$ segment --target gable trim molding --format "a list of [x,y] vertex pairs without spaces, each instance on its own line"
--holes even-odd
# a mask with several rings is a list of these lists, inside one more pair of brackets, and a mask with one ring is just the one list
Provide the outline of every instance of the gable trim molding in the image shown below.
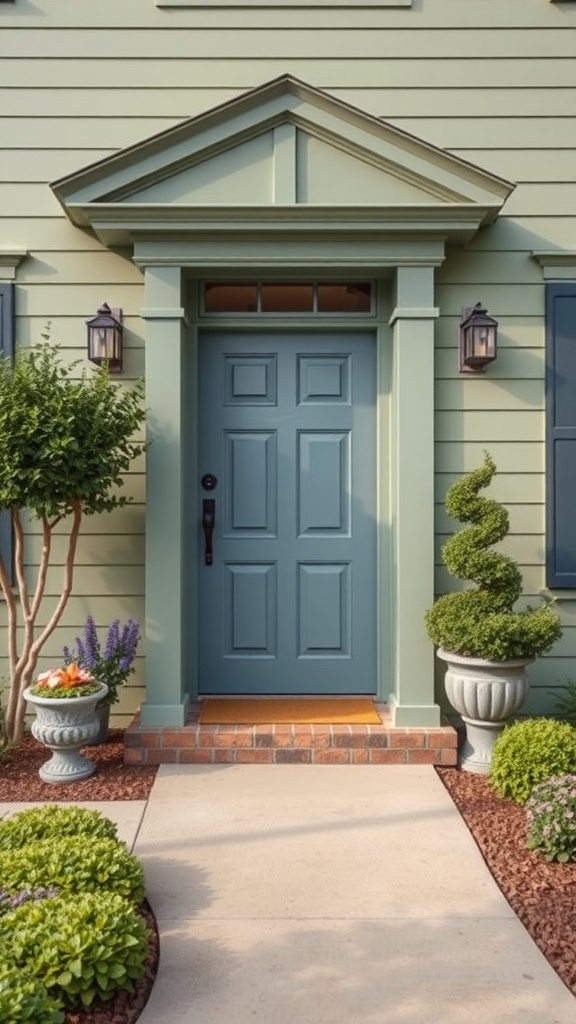
[[51,184],[52,190],[74,225],[92,230],[105,246],[128,246],[143,232],[173,238],[196,236],[197,232],[257,233],[285,239],[321,230],[357,238],[390,231],[423,235],[435,234],[451,244],[465,244],[480,226],[491,224],[515,186],[287,74]]

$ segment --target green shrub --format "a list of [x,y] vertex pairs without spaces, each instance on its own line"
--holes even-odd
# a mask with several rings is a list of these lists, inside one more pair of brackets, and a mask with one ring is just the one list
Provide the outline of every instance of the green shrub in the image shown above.
[[5,1024],[62,1024],[64,1017],[61,1001],[48,994],[44,985],[38,980],[28,975],[23,976],[20,969],[11,964],[2,963],[0,967],[0,1020]]
[[144,896],[144,876],[142,867],[136,857],[129,852],[125,844],[111,839],[94,840],[90,837],[67,836],[60,839],[52,838],[30,843],[21,849],[0,851],[0,877],[3,889],[10,893],[16,893],[28,888],[55,887],[62,892],[86,893],[104,890],[112,891],[124,897],[134,904],[139,904]]
[[576,775],[568,774],[563,776],[553,777],[535,786],[526,804],[527,818],[527,844],[529,848],[542,853],[547,861],[566,862],[576,860]]
[[498,661],[535,656],[549,649],[561,634],[559,618],[546,603],[537,608],[518,612],[513,609],[521,594],[523,581],[519,567],[509,556],[488,549],[505,538],[509,531],[508,511],[497,501],[479,496],[478,492],[489,485],[497,467],[486,452],[484,464],[459,480],[449,488],[445,502],[446,511],[452,518],[473,524],[456,533],[442,547],[442,557],[448,572],[454,577],[475,582],[476,588],[442,595],[426,613],[425,624],[431,640],[444,650],[462,655]]
[[525,803],[535,785],[554,776],[576,772],[576,729],[567,723],[547,718],[535,718],[511,724],[499,735],[494,745],[489,772],[489,780],[497,794],[521,804]]
[[[0,919],[0,960],[13,964],[27,976],[41,980],[53,998],[61,1000],[68,1005],[90,1007],[96,998],[107,1001],[119,990],[134,991],[134,981],[143,976],[146,961],[148,933],[145,923],[126,900],[114,893],[100,892],[81,895],[61,895],[49,900],[25,903]],[[42,1018],[30,1018],[39,1024]]]
[[52,838],[81,835],[93,839],[117,839],[117,827],[113,822],[106,818],[98,811],[76,806],[62,806],[55,804],[47,804],[40,807],[32,807],[0,821],[0,850],[18,849],[32,842]]

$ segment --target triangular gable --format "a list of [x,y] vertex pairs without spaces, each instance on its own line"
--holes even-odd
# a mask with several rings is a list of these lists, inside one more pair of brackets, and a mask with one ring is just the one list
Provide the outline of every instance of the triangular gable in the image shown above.
[[169,217],[172,233],[212,214],[244,207],[247,219],[281,209],[284,219],[292,206],[299,216],[329,209],[337,216],[346,211],[373,209],[379,218],[388,215],[392,220],[411,222],[422,212],[427,220],[434,209],[453,224],[460,220],[477,225],[491,222],[514,186],[290,76],[285,76],[53,183],[51,187],[75,224],[92,227],[106,243],[123,226],[128,238],[146,222],[149,231]]

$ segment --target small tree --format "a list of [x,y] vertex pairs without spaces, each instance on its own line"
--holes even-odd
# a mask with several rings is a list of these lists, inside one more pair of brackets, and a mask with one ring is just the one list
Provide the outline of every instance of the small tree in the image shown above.
[[[79,378],[73,376],[75,366],[63,366],[57,348],[44,343],[30,350],[19,350],[14,361],[0,355],[0,510],[10,510],[14,541],[14,569],[17,593],[12,592],[10,568],[0,555],[0,583],[7,607],[9,683],[5,728],[8,741],[17,741],[24,732],[25,703],[21,693],[31,682],[42,647],[58,625],[72,590],[76,549],[83,516],[112,510],[127,503],[130,499],[116,492],[131,461],[145,450],[146,444],[131,440],[145,418],[143,381],[126,388],[111,381],[105,367],[83,371]],[[37,624],[44,595],[55,527],[68,518],[67,550],[63,568],[61,592],[43,628]],[[42,544],[35,585],[29,587],[25,572],[23,509],[40,521]]]

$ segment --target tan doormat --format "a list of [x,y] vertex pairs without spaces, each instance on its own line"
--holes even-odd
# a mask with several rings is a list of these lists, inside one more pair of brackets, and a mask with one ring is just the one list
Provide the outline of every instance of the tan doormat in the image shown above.
[[382,724],[372,698],[267,698],[207,698],[203,700],[199,718],[200,724]]

